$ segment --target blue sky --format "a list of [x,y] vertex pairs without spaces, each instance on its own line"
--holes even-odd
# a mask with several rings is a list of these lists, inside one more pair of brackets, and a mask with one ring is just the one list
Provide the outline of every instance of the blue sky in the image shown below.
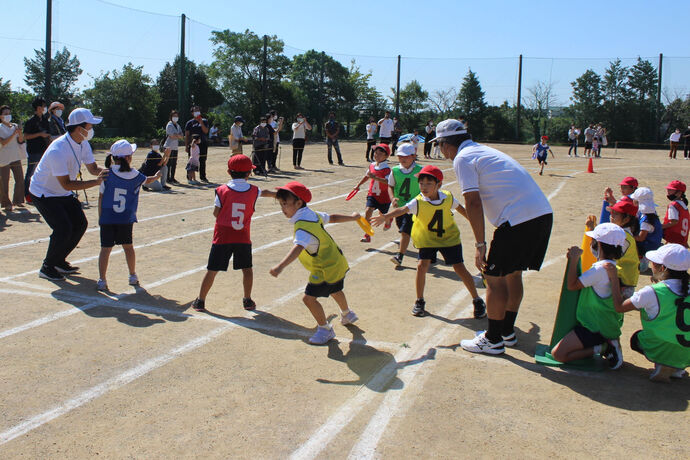
[[[401,84],[417,78],[428,91],[458,88],[469,67],[477,73],[489,103],[498,104],[504,100],[515,102],[517,82],[517,55],[523,54],[523,96],[527,88],[539,81],[552,82],[558,103],[566,103],[570,94],[570,82],[589,68],[601,73],[611,59],[621,57],[625,64],[633,64],[637,56],[650,58],[656,67],[659,53],[665,54],[663,88],[668,97],[690,94],[690,51],[684,32],[688,1],[608,1],[589,4],[556,1],[461,1],[427,2],[402,0],[385,2],[362,1],[334,2],[303,0],[296,2],[264,2],[259,12],[256,2],[209,0],[198,2],[174,0],[53,0],[53,50],[66,47],[80,59],[84,72],[78,84],[82,89],[102,72],[120,68],[128,62],[141,65],[154,79],[166,61],[171,61],[179,50],[180,14],[184,13],[191,19],[187,28],[187,54],[196,62],[210,62],[212,48],[207,39],[212,29],[251,30],[259,34],[276,35],[285,42],[288,57],[312,48],[325,51],[348,66],[353,58],[363,70],[373,72],[372,83],[387,96],[396,79],[396,55],[402,55]],[[11,80],[14,87],[23,87],[23,57],[33,55],[33,49],[43,47],[45,38],[45,0],[3,1],[3,27],[0,33],[0,79]]]

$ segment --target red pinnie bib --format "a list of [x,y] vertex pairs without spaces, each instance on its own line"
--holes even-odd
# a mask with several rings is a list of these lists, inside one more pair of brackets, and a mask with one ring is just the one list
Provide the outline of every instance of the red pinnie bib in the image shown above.
[[215,224],[213,239],[213,244],[225,244],[238,243],[251,244],[250,231],[251,219],[254,211],[259,189],[252,184],[248,190],[241,192],[231,189],[228,185],[224,185],[217,188],[215,191],[221,203],[221,209]]
[[[371,179],[368,191],[368,196],[372,196],[380,203],[390,203],[390,197],[388,193],[388,185],[373,179]],[[385,179],[391,173],[391,169],[387,167],[379,170],[375,169],[375,164],[371,163],[369,166],[369,171],[376,176]]]

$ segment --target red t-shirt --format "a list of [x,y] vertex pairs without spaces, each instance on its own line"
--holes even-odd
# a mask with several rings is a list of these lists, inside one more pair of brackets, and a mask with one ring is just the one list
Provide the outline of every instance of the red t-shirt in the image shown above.
[[[371,179],[368,191],[368,196],[373,196],[378,203],[390,203],[391,201],[388,191],[388,185],[377,180]],[[387,167],[377,170],[374,163],[369,164],[369,171],[377,177],[386,179],[391,172],[391,168]]]
[[[669,243],[675,243],[680,244],[686,247],[688,246],[688,235],[690,220],[690,214],[687,208],[676,201],[672,201],[669,207],[673,206],[678,212],[678,223],[671,227],[665,228],[663,231],[663,238]],[[668,210],[664,218],[663,224],[667,224],[669,221]]]
[[250,233],[251,218],[255,210],[255,204],[258,197],[259,191],[258,187],[252,185],[245,191],[241,192],[231,189],[228,185],[224,185],[217,188],[215,192],[219,199],[221,204],[220,212],[216,219],[213,238],[213,244],[227,244],[238,243],[251,244]]

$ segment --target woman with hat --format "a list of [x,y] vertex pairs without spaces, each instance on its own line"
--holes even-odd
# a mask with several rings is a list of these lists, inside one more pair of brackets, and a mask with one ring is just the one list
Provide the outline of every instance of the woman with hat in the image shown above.
[[675,243],[680,244],[685,247],[688,247],[688,233],[690,221],[690,214],[688,210],[688,201],[685,195],[686,188],[686,184],[678,180],[672,180],[666,187],[667,197],[671,202],[668,206],[664,219],[662,227],[664,240],[668,243]]
[[[53,231],[42,267],[39,272],[39,277],[55,281],[64,279],[64,275],[78,272],[78,267],[73,266],[65,260],[82,238],[88,223],[79,201],[71,192],[98,186],[107,175],[107,171],[97,166],[88,140],[94,136],[93,125],[101,123],[102,117],[95,117],[87,108],[77,108],[71,112],[66,126],[67,134],[56,139],[46,150],[36,168],[32,178],[29,190],[32,201],[43,218]],[[97,178],[86,181],[80,179],[81,164],[86,164],[87,171]]]
[[57,101],[51,103],[48,110],[49,112],[48,120],[49,126],[49,132],[51,141],[62,135],[66,133],[64,122],[61,117],[63,113],[64,109],[64,105]]

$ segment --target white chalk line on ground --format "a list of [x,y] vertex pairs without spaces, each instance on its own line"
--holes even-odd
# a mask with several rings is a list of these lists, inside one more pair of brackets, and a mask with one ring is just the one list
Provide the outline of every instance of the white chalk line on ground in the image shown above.
[[[109,392],[120,388],[164,365],[171,361],[216,339],[226,332],[239,326],[231,323],[217,328],[210,332],[194,339],[163,354],[148,360],[120,374],[86,390],[78,395],[51,409],[35,416],[0,433],[0,445],[6,443],[43,425]],[[279,298],[262,311],[267,312],[279,306],[302,293],[305,289],[301,287]],[[357,258],[350,266],[354,266],[376,255],[395,243],[389,242],[382,246]]]
[[[188,209],[160,215],[143,218],[138,220],[138,223],[142,223],[148,221],[166,218],[205,210],[211,209],[215,206],[212,205]],[[48,242],[50,238],[48,237],[44,237],[36,239],[3,245],[0,245],[0,250],[9,249],[22,246]],[[309,188],[312,190],[345,182],[352,181],[352,179],[344,179],[346,180],[341,180],[318,185]],[[93,226],[95,227],[88,228],[85,233],[91,233],[99,230],[100,226]]]

